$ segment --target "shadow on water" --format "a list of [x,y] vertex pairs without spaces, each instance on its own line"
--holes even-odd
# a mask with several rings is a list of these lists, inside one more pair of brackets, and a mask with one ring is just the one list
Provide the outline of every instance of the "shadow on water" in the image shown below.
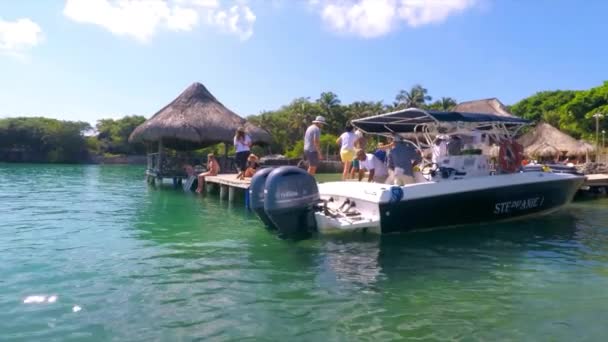
[[481,225],[403,234],[381,235],[358,235],[319,237],[317,242],[318,252],[326,271],[331,270],[337,279],[358,281],[364,284],[372,284],[381,279],[390,280],[411,278],[426,274],[441,272],[443,276],[455,279],[467,279],[473,276],[493,271],[497,266],[504,267],[504,262],[513,263],[531,256],[550,257],[552,253],[566,253],[581,246],[584,241],[578,241],[583,235],[578,233],[576,213],[562,212],[553,215],[521,221],[487,225]]

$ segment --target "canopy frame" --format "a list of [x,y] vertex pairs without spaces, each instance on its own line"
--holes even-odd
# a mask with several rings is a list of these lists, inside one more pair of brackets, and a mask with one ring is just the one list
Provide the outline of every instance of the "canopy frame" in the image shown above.
[[[354,126],[365,133],[388,137],[397,135],[403,140],[412,144],[422,153],[424,149],[433,146],[436,142],[439,136],[452,136],[456,135],[468,136],[477,131],[485,134],[495,141],[500,141],[506,139],[513,139],[523,127],[529,125],[531,121],[515,117],[508,117],[491,114],[479,113],[428,111],[416,108],[405,109],[351,121]],[[414,139],[409,139],[404,135],[414,133]]]

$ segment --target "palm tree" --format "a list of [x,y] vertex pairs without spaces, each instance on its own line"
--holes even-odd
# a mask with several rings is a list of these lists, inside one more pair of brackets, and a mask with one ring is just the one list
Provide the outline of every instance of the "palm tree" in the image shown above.
[[332,109],[341,104],[341,102],[336,94],[332,92],[325,92],[321,93],[320,97],[317,101],[317,102],[324,110],[327,114],[330,117],[332,113]]
[[408,108],[412,107],[419,108],[424,106],[427,101],[431,101],[432,97],[428,95],[428,90],[420,85],[418,84],[411,87],[410,91],[402,90],[398,93],[395,99],[397,107],[402,108]]
[[289,123],[289,128],[295,131],[298,135],[303,134],[306,129],[312,120],[310,110],[311,104],[308,97],[303,97],[295,99],[292,103],[285,108],[287,115],[291,119]]
[[346,113],[348,120],[352,120],[382,113],[385,109],[381,101],[376,102],[356,101],[347,106]]
[[450,97],[441,97],[441,99],[437,102],[439,102],[439,106],[441,110],[445,111],[449,111],[453,109],[457,104],[456,100]]

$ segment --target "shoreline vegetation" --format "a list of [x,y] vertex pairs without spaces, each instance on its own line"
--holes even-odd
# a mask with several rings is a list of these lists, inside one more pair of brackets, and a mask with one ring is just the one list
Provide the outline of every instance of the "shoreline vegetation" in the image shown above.
[[[128,137],[135,128],[146,120],[144,116],[133,115],[117,119],[100,119],[93,128],[88,122],[59,120],[42,117],[12,117],[0,119],[0,162],[79,163],[137,164],[144,163],[147,146],[141,143],[128,143]],[[262,112],[245,118],[269,132],[274,140],[268,147],[255,146],[253,152],[259,155],[280,154],[288,158],[298,158],[302,156],[304,131],[313,119],[319,115],[326,117],[327,123],[322,132],[321,143],[325,155],[338,155],[338,147],[334,141],[343,131],[345,124],[351,120],[410,107],[447,111],[455,107],[458,101],[450,97],[433,98],[424,86],[416,85],[410,89],[399,91],[392,103],[388,104],[378,101],[357,101],[343,105],[337,94],[330,92],[322,92],[317,100],[306,97],[297,98],[276,110]],[[575,138],[596,142],[596,121],[592,115],[599,113],[608,114],[608,80],[601,85],[585,90],[565,90],[541,91],[506,108],[513,114],[537,122],[546,122]],[[223,144],[217,144],[195,151],[201,155],[223,151]],[[608,118],[599,121],[599,131],[606,130]],[[235,154],[232,146],[228,154]]]

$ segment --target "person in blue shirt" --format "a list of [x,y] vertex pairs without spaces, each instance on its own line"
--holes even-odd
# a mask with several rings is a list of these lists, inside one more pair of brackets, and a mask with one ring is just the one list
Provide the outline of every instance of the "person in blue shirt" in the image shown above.
[[421,158],[416,149],[415,146],[408,142],[403,141],[399,136],[395,135],[388,154],[387,161],[389,172],[389,177],[386,183],[402,186],[402,185],[415,183],[413,166],[421,161]]

